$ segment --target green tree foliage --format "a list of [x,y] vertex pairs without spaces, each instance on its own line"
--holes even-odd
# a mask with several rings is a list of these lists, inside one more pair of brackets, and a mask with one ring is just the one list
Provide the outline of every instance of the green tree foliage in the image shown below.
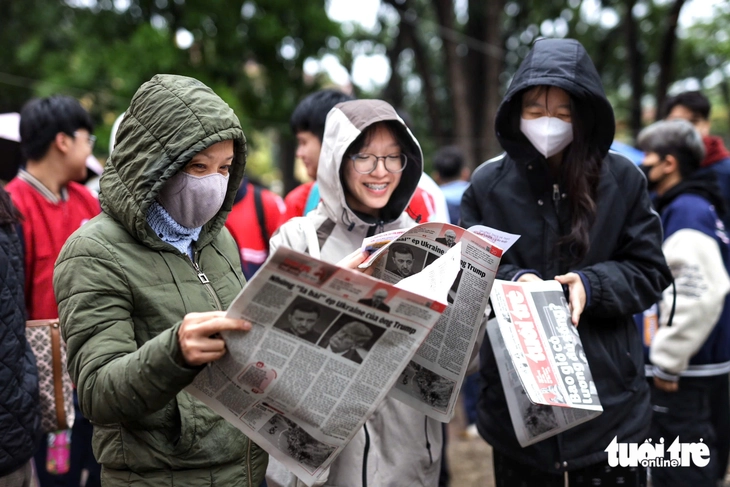
[[[305,58],[321,56],[326,49],[324,40],[329,37],[340,38],[340,26],[327,17],[323,2],[302,2],[295,0],[238,1],[222,0],[25,0],[21,2],[0,2],[0,44],[15,48],[0,50],[0,111],[18,110],[30,97],[62,92],[79,97],[100,124],[100,150],[106,150],[109,131],[115,117],[125,109],[139,85],[157,73],[176,73],[195,77],[209,85],[234,108],[247,131],[274,128],[287,135],[289,115],[299,100],[308,92],[318,88],[318,80],[305,81],[302,67]],[[176,39],[179,33],[192,35],[192,44],[180,46]]]

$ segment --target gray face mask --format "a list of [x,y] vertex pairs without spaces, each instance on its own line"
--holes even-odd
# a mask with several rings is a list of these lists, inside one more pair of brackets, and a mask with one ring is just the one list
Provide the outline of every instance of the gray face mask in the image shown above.
[[220,209],[225,199],[228,181],[228,176],[217,173],[199,177],[191,175],[181,171],[169,179],[163,186],[158,196],[158,201],[176,222],[187,228],[196,228],[202,226],[214,217]]

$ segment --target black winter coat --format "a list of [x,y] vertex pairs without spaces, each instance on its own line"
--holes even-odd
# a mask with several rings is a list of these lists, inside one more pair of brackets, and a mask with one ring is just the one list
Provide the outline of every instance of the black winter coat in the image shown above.
[[[614,133],[613,111],[604,94],[598,74],[582,46],[574,40],[543,40],[537,42],[517,73],[499,109],[496,122],[497,135],[506,153],[482,165],[474,173],[471,186],[465,192],[461,205],[462,225],[466,228],[477,223],[522,236],[504,255],[496,278],[510,280],[522,270],[535,270],[545,280],[572,271],[581,271],[589,282],[590,298],[578,328],[604,411],[599,417],[556,436],[522,449],[516,440],[491,346],[486,338],[482,350],[481,374],[484,384],[479,403],[477,425],[482,436],[496,449],[522,463],[544,471],[558,473],[605,461],[608,455],[604,451],[615,435],[621,441],[641,442],[648,430],[651,416],[648,387],[644,377],[642,345],[631,316],[656,302],[672,278],[661,251],[662,235],[660,219],[652,210],[643,174],[623,156],[608,152]],[[536,84],[557,86],[587,102],[595,119],[590,137],[605,155],[597,195],[597,215],[590,232],[590,250],[580,262],[572,262],[566,252],[556,253],[558,239],[570,232],[569,195],[561,192],[561,181],[552,181],[545,158],[539,154],[519,130],[520,97],[515,95]]]
[[25,315],[23,259],[20,243],[11,225],[0,225],[0,477],[12,472],[29,460],[36,450],[40,435],[40,416],[38,392],[38,378],[35,358],[25,337]]

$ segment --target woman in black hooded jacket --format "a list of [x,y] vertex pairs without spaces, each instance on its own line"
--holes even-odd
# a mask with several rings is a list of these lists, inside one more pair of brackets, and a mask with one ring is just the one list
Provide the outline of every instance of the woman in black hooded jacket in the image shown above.
[[21,246],[14,227],[20,216],[12,204],[9,195],[0,186],[0,392],[0,469],[0,486],[27,487],[31,485],[33,476],[30,461],[37,448],[40,438],[40,415],[38,391],[38,378],[35,358],[25,336],[25,315],[23,257]]
[[484,385],[480,397],[477,426],[481,435],[493,446],[496,485],[562,485],[567,471],[572,485],[593,485],[593,479],[602,478],[602,485],[634,485],[645,485],[646,473],[642,468],[608,468],[606,448],[616,436],[618,442],[643,442],[650,423],[649,389],[644,377],[642,346],[631,316],[656,302],[672,278],[661,251],[662,235],[660,220],[652,210],[643,175],[628,159],[608,151],[615,132],[614,116],[595,67],[580,42],[564,39],[538,40],[518,70],[500,106],[495,123],[498,138],[506,153],[478,167],[462,200],[462,226],[481,224],[522,236],[502,259],[497,278],[518,281],[557,279],[568,290],[573,322],[578,328],[604,412],[597,418],[523,449],[516,440],[490,343],[483,344],[481,377]]

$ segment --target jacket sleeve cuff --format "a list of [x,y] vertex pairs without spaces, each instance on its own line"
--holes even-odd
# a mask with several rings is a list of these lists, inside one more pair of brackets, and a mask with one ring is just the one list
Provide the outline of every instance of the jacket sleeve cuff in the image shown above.
[[542,277],[539,272],[533,269],[525,269],[517,271],[511,279],[512,281],[516,281],[522,276],[526,274],[534,274],[542,279]]
[[591,291],[591,286],[590,282],[584,272],[580,271],[575,271],[579,276],[582,282],[585,291],[586,297],[586,302],[585,307],[587,308],[591,303],[592,294]]
[[176,394],[184,387],[190,384],[202,367],[193,367],[186,364],[183,357],[178,338],[178,333],[181,323],[177,323],[174,327],[164,331],[154,339],[149,341],[143,347],[161,347],[162,354],[146,350],[144,363],[140,364],[146,375],[157,391],[166,391]]
[[653,376],[666,381],[673,382],[678,382],[680,377],[677,375],[667,372],[663,370],[658,366],[654,366],[653,371]]
[[597,273],[590,269],[585,269],[580,271],[574,271],[580,276],[586,291],[586,304],[585,309],[586,311],[600,303],[602,296],[602,288],[600,279]]

